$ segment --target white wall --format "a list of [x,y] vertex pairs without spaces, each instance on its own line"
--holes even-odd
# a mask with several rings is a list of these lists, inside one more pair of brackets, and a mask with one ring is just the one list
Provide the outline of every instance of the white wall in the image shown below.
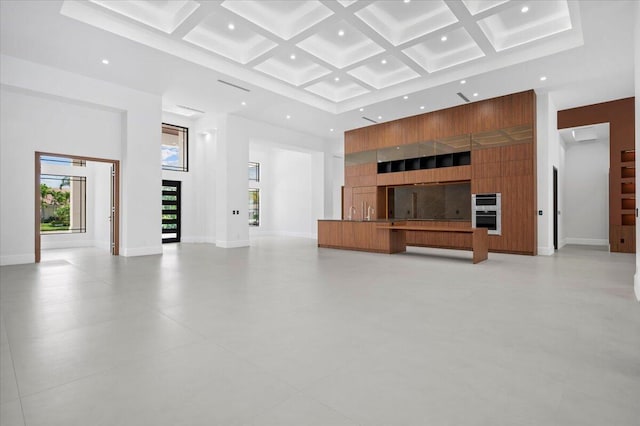
[[323,177],[322,169],[323,161],[321,153],[312,153],[283,149],[263,142],[250,144],[250,161],[260,162],[260,182],[249,182],[249,187],[260,189],[260,227],[250,227],[250,237],[267,234],[299,236],[311,238],[315,238],[317,234],[316,222],[318,215],[323,215],[323,205],[322,188],[313,189]]
[[313,237],[316,233],[314,229],[318,215],[314,215],[313,208],[312,159],[310,154],[284,150],[275,150],[272,159],[273,175],[273,220],[274,230],[278,232],[285,232],[301,236]]
[[160,216],[161,200],[159,188],[161,179],[160,156],[161,97],[3,55],[0,61],[1,98],[0,133],[0,197],[2,201],[0,211],[0,264],[29,263],[34,261],[34,205],[33,200],[34,178],[34,151],[40,151],[121,160],[121,228],[120,253],[125,256],[161,253]]
[[248,182],[249,142],[252,132],[255,127],[253,122],[236,116],[224,114],[218,117],[216,137],[216,156],[215,173],[216,207],[215,231],[216,245],[224,248],[243,247],[249,245],[249,229],[247,217],[248,203]]
[[599,140],[597,141],[570,143],[566,152],[565,205],[563,213],[565,220],[566,242],[570,244],[603,245],[609,245],[609,140]]
[[[563,186],[560,171],[565,167],[561,162],[561,152],[560,137],[557,128],[557,109],[548,93],[539,93],[537,97],[537,200],[538,209],[544,213],[538,216],[538,255],[554,255],[553,238],[553,166],[559,169],[559,180],[558,185],[559,191]],[[561,214],[559,218],[559,237],[563,234]],[[562,194],[558,193],[558,199],[562,200]]]

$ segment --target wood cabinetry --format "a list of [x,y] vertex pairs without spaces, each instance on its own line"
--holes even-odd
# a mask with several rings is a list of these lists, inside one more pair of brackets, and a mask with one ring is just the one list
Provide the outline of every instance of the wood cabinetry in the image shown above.
[[[366,219],[369,206],[373,209],[369,219],[374,220],[384,216],[386,202],[385,197],[385,187],[370,186],[366,187],[359,187],[351,188],[345,187],[343,194],[343,219],[362,221]],[[351,208],[351,217],[350,215]]]
[[636,200],[635,195],[636,190],[635,161],[635,150],[621,150],[620,155],[619,170],[615,170],[616,176],[613,178],[620,181],[620,191],[618,199],[614,203],[618,204],[611,210],[619,211],[619,223],[612,223],[610,226],[610,239],[611,251],[630,253],[635,253]]
[[331,221],[326,221],[320,220],[318,223],[318,247],[357,250],[384,253],[398,253],[406,250],[406,246],[404,233],[398,233],[383,229],[378,229],[379,222]]
[[350,165],[345,167],[345,186],[352,187],[375,186],[377,173],[376,163],[366,163],[368,164]]
[[472,173],[473,177],[471,181],[473,193],[502,193],[502,230],[501,235],[489,235],[489,250],[527,254],[533,254],[537,253],[536,222],[536,204],[533,142],[526,142],[491,148],[479,149],[472,151]]
[[[359,157],[345,168],[345,179],[343,217],[361,221],[366,215],[368,206],[375,206],[375,218],[385,218],[388,211],[387,187],[393,186],[453,182],[471,182],[471,193],[502,193],[502,236],[489,235],[489,246],[492,251],[537,254],[537,245],[535,142],[535,95],[533,91],[520,93],[468,104],[345,132],[345,154]],[[399,147],[397,153],[415,152],[415,155],[397,155],[394,147]],[[433,146],[433,152],[425,152],[424,146]],[[415,236],[408,232],[409,241]],[[377,155],[369,157],[375,150]]]

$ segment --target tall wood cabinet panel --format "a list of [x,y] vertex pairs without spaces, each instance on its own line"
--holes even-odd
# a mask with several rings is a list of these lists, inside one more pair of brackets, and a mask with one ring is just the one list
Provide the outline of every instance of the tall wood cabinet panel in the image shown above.
[[376,186],[377,167],[376,163],[370,163],[368,164],[350,165],[345,167],[345,186],[351,187],[370,186]]
[[536,221],[535,213],[536,205],[533,142],[514,144],[491,148],[479,149],[472,151],[472,160],[473,176],[472,181],[472,193],[501,193],[502,227],[501,235],[489,235],[489,249],[493,251],[499,251],[528,254],[536,254]]
[[353,204],[353,187],[343,186],[343,193],[342,200],[343,204],[342,206],[343,214],[342,219],[346,220],[350,217],[350,212],[349,210]]

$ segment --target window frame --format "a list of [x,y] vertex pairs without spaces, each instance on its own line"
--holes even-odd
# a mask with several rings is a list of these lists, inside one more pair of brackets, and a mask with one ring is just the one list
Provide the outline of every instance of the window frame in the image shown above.
[[[69,178],[69,183],[70,187],[73,182],[82,182],[82,189],[84,193],[81,199],[81,208],[80,221],[81,223],[79,228],[71,228],[71,221],[68,229],[43,231],[42,229],[43,219],[43,215],[40,213],[40,227],[39,231],[40,235],[81,234],[87,234],[87,182],[88,180],[86,176],[80,176],[65,174],[61,174],[41,173],[39,182],[41,186],[43,177],[46,179],[52,180],[59,177],[61,181],[64,178]],[[68,203],[71,207],[71,198],[73,193],[70,191]],[[72,213],[74,212],[70,211],[70,221]],[[42,206],[42,198],[41,196],[40,201]]]
[[[168,127],[173,128],[179,132],[183,132],[183,139],[182,143],[183,147],[182,158],[182,166],[178,166],[176,167],[164,164],[164,160],[161,160],[161,164],[162,170],[178,172],[189,172],[189,128],[173,124],[162,122],[162,133],[165,133],[163,128]],[[161,143],[161,149],[165,145]]]
[[249,167],[249,171],[252,167],[256,169],[256,177],[254,180],[251,176],[249,172],[248,180],[251,182],[260,182],[260,163],[258,162],[250,162],[248,163]]
[[[249,188],[248,190],[249,196],[248,217],[249,223],[248,221],[248,226],[253,227],[260,227],[260,188]],[[251,212],[257,212],[257,218],[255,222],[256,223],[252,223],[251,216]],[[256,193],[257,195],[255,204],[251,203],[251,193]],[[254,208],[251,207],[255,205]]]

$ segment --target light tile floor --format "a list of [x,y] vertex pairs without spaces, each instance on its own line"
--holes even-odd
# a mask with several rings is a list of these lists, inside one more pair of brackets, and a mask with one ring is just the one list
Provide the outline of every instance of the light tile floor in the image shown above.
[[41,264],[0,267],[0,422],[2,426],[79,425],[294,425],[301,426],[490,425],[639,425],[640,419],[640,306],[633,297],[634,255],[610,254],[601,248],[567,246],[551,257],[490,254],[489,261],[473,266],[467,252],[415,248],[402,255],[383,255],[316,248],[314,240],[287,238],[260,238],[250,248],[220,249],[210,245],[167,245],[163,256],[128,258],[107,256],[93,249],[47,251]]

